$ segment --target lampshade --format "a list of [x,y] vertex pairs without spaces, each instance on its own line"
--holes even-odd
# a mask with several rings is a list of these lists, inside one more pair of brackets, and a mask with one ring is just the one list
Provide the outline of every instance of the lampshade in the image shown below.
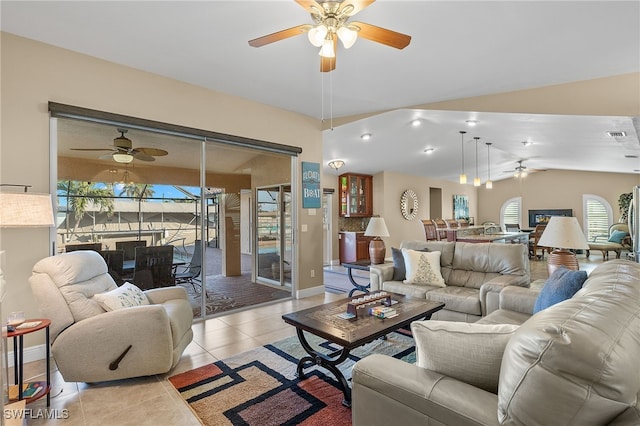
[[558,267],[563,266],[573,270],[579,270],[579,264],[575,254],[568,249],[588,249],[589,246],[576,217],[567,217],[553,216],[550,219],[543,233],[538,242],[538,246],[554,248],[557,249],[550,253],[547,262],[548,272],[550,276]]
[[308,31],[308,38],[312,45],[317,47],[321,47],[324,41],[328,31],[327,27],[324,25],[319,25],[315,27]]
[[320,50],[319,55],[326,58],[333,58],[335,57],[335,53],[333,39],[329,37],[327,37],[323,42],[322,46]]
[[354,44],[357,39],[357,34],[358,36],[357,30],[350,28],[346,26],[341,26],[337,31],[338,38],[340,39],[346,49],[349,49]]
[[553,216],[550,219],[538,243],[539,246],[568,249],[588,249],[589,245],[580,226],[576,217],[569,217]]
[[32,227],[49,227],[54,225],[52,202],[50,194],[22,193],[0,193],[0,227],[5,228]]
[[385,223],[384,219],[380,217],[372,217],[369,222],[364,234],[365,236],[384,237],[389,237],[389,233]]

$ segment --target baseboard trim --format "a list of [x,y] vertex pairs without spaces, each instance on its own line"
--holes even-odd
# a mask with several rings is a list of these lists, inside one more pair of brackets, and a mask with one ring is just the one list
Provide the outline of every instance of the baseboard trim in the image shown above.
[[[24,364],[35,361],[44,360],[46,356],[46,347],[44,344],[24,348],[23,353],[23,362]],[[9,350],[7,362],[9,368],[14,366],[14,352]]]
[[318,286],[306,289],[296,291],[296,299],[300,299],[317,295],[324,294],[325,290],[324,284],[320,286]]

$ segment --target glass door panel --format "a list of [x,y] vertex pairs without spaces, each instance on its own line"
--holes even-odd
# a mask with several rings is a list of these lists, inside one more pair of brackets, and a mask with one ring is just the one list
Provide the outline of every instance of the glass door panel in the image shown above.
[[281,286],[291,286],[292,244],[291,188],[288,184],[257,189],[256,205],[257,219],[256,235],[257,247],[256,259],[257,263],[257,278],[264,282]]

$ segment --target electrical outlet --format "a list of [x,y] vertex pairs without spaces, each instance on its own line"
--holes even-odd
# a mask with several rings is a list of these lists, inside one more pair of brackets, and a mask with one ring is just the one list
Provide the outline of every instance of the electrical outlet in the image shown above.
[[315,271],[313,268],[310,272],[311,279],[312,278],[316,277],[315,276]]

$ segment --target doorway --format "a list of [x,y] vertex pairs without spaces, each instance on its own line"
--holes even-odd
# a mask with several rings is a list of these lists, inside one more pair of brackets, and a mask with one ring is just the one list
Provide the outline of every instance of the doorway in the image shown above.
[[256,197],[256,210],[257,217],[255,231],[256,261],[257,281],[282,287],[291,288],[292,266],[292,220],[291,185],[278,185],[266,187],[257,188]]
[[332,213],[333,193],[328,193],[324,192],[322,201],[323,223],[323,239],[324,243],[323,258],[323,266],[330,266],[333,264],[332,259],[332,246],[333,242],[332,233]]
[[442,218],[442,189],[438,188],[430,187],[429,190],[429,218],[434,219]]

